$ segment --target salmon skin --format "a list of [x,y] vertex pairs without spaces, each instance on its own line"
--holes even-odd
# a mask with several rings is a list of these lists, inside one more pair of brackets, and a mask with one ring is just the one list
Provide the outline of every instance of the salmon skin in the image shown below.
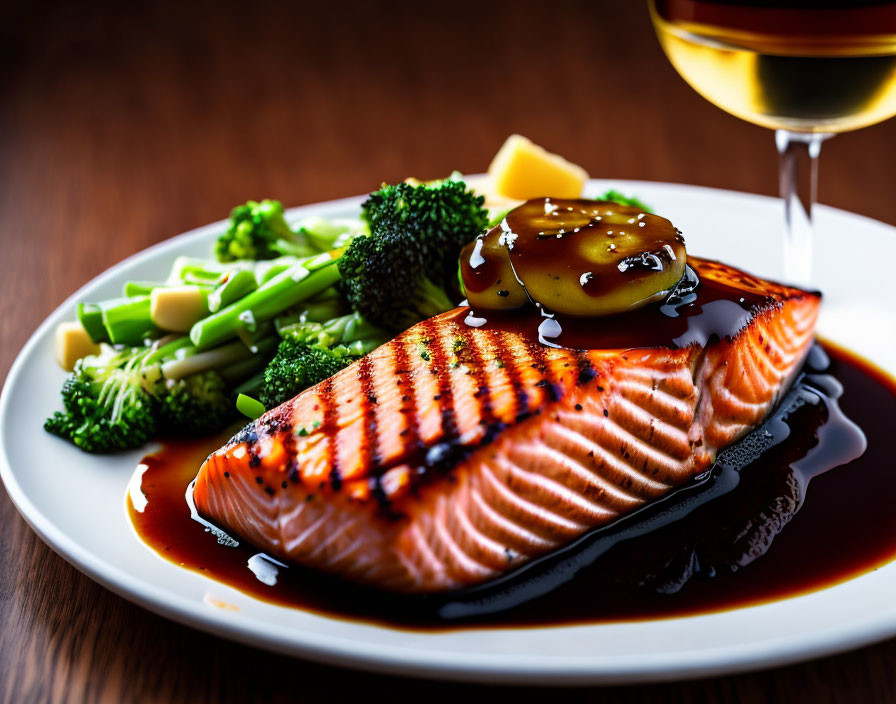
[[201,515],[277,557],[387,590],[411,593],[436,593],[473,586],[503,575],[692,482],[710,468],[717,453],[762,422],[794,378],[811,344],[820,295],[764,281],[722,264],[688,258],[701,279],[723,280],[735,292],[764,294],[737,333],[683,346],[576,350],[547,347],[516,331],[468,327],[465,307],[423,321],[345,369],[257,419],[206,460],[196,477],[193,498]]

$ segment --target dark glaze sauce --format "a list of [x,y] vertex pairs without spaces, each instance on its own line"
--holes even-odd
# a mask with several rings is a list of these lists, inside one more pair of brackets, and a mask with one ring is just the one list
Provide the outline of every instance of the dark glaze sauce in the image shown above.
[[672,289],[682,276],[686,255],[683,237],[669,220],[638,208],[605,201],[574,199],[537,198],[529,200],[508,212],[501,222],[463,249],[460,259],[460,273],[472,305],[483,310],[508,310],[536,303],[552,311],[587,317],[624,312],[657,299]]
[[546,346],[574,349],[618,349],[662,346],[681,349],[695,343],[705,347],[711,338],[732,338],[756,315],[780,305],[780,296],[771,295],[768,283],[727,265],[686,255],[683,237],[669,220],[638,208],[603,201],[539,198],[530,200],[508,212],[499,224],[463,248],[459,268],[471,308],[463,314],[467,326],[515,332]]
[[[754,316],[779,304],[774,298],[761,292],[751,276],[716,262],[689,257],[689,261],[702,275],[698,278],[694,268],[688,267],[680,286],[661,304],[650,305],[621,314],[590,318],[552,314],[546,319],[533,307],[507,311],[470,312],[466,317],[467,324],[485,329],[508,330],[551,345],[575,349],[615,349],[663,346],[680,349],[696,342],[705,347],[712,336],[721,339],[734,337]],[[739,277],[736,287],[713,277],[712,272],[719,270],[720,278]],[[554,334],[546,334],[545,320],[552,320]]]
[[[589,295],[596,296],[636,281],[649,272],[662,269],[684,253],[683,238],[669,220],[633,207],[602,201],[580,200],[564,200],[545,198],[531,200],[509,212],[498,227],[508,241],[509,256],[518,278],[525,283],[533,276],[543,273],[549,277],[569,273]],[[581,246],[586,239],[593,239],[603,251],[595,252],[593,247]]]
[[[192,519],[184,495],[203,458],[226,440],[226,436],[194,442],[173,442],[144,460],[141,489],[148,502],[140,513],[128,498],[128,510],[138,535],[161,556],[266,601],[344,618],[414,629],[544,626],[661,618],[724,610],[793,596],[847,580],[896,558],[896,495],[891,424],[896,412],[896,382],[868,364],[834,347],[826,346],[832,362],[824,374],[825,355],[816,348],[803,375],[773,417],[740,444],[722,453],[715,469],[704,481],[626,520],[583,537],[575,545],[495,583],[438,599],[384,595],[294,566],[288,568],[264,557],[246,544],[227,548],[225,539]],[[844,389],[839,406],[864,431],[868,445],[863,455],[861,435],[837,410],[838,380]]]

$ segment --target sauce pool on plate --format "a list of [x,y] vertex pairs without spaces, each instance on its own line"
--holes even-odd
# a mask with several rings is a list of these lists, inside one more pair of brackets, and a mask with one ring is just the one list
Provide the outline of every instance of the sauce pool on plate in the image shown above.
[[[464,627],[516,627],[598,623],[693,615],[786,598],[842,582],[896,559],[896,484],[893,480],[892,418],[896,416],[896,382],[867,363],[835,347],[825,345],[831,364],[825,374],[809,368],[806,384],[830,391],[836,407],[836,379],[844,388],[838,403],[844,414],[864,431],[868,448],[861,456],[822,474],[812,475],[862,451],[842,418],[823,404],[804,403],[790,414],[790,431],[739,472],[724,468],[705,491],[720,495],[684,511],[688,497],[674,496],[661,521],[649,513],[633,517],[615,536],[604,530],[585,537],[583,543],[538,562],[524,574],[510,575],[498,586],[436,598],[386,595],[269,558],[234,536],[239,544],[192,517],[186,491],[204,458],[226,441],[227,435],[194,441],[172,441],[142,461],[129,490],[127,509],[136,532],[146,544],[164,558],[265,601],[335,617],[424,630]],[[554,579],[552,590],[539,596],[538,582]],[[774,417],[760,431],[773,436],[778,419]]]

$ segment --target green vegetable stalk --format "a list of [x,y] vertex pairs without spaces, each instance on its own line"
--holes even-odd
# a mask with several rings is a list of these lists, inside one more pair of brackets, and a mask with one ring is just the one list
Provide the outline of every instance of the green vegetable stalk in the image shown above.
[[339,271],[335,259],[330,253],[299,261],[247,295],[196,323],[190,331],[190,338],[197,347],[206,348],[235,337],[241,329],[252,329],[260,322],[273,318],[306,299],[330,287],[339,280]]
[[219,431],[236,417],[234,386],[261,371],[273,352],[276,341],[271,337],[253,352],[239,341],[206,351],[198,350],[187,337],[164,338],[148,346],[102,346],[100,354],[80,359],[62,387],[63,410],[53,414],[45,423],[46,430],[68,440],[87,452],[111,452],[135,448],[162,433],[189,434],[208,434]]

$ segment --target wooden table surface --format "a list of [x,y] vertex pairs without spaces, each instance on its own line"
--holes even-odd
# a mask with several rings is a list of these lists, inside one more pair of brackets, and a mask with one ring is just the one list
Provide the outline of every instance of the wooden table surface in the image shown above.
[[[221,3],[149,3],[123,11],[119,5],[22,3],[7,12],[0,33],[0,379],[4,378],[17,352],[40,321],[77,287],[124,257],[179,232],[225,216],[230,207],[249,198],[275,197],[292,206],[365,192],[386,181],[482,170],[507,133],[519,132],[585,166],[593,176],[672,181],[775,194],[776,157],[770,132],[738,121],[705,102],[678,78],[658,48],[641,1],[557,2],[538,7],[518,3],[453,3],[451,11],[428,9],[425,3],[322,3],[310,8],[259,0],[243,7]],[[79,573],[44,546],[0,492],[0,695],[4,701],[147,701],[158,702],[319,701],[369,695],[435,701],[512,696],[529,702],[559,696],[533,687],[509,691],[458,684],[438,684],[341,670],[268,654],[176,625],[111,594]],[[674,684],[564,692],[575,700],[619,702],[896,702],[896,640],[846,654],[773,671]],[[822,149],[820,201],[896,224],[891,164],[896,150],[896,120],[833,140]],[[34,467],[39,472],[65,471],[64,467]]]

